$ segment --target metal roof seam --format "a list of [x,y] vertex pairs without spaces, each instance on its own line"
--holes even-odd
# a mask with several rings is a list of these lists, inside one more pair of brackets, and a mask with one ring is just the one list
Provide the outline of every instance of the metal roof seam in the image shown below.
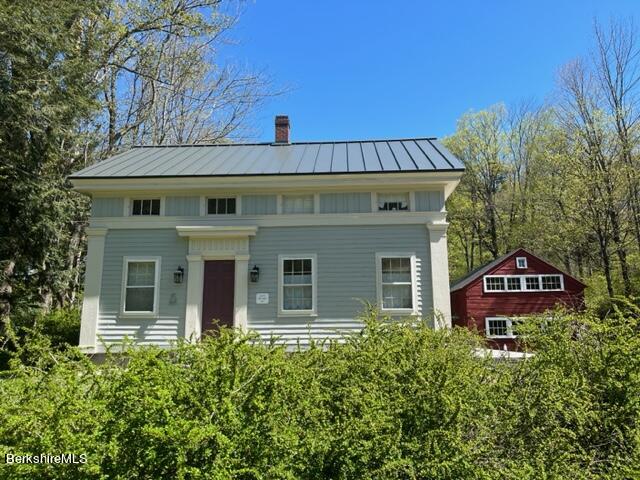
[[372,142],[372,144],[376,153],[380,167],[382,171],[386,171],[384,167],[381,159],[375,142]]
[[346,160],[346,169],[348,173],[350,171],[349,164],[349,151],[348,144],[345,144]]
[[[198,151],[197,149],[193,149],[196,154],[193,158],[191,158],[187,164],[182,166],[182,168],[175,173],[178,175],[187,169],[187,168],[196,163],[207,155],[208,152],[206,150]],[[160,174],[164,174],[168,171],[175,167],[175,165],[171,165],[158,173]]]
[[367,165],[366,167],[365,157],[363,149],[362,142],[358,142],[360,147],[362,158],[363,167],[364,171],[367,171]]
[[318,147],[316,154],[316,156],[314,160],[314,164],[312,170],[312,172],[315,172],[316,170],[317,161],[318,159],[321,147]]
[[394,151],[393,150],[391,147],[391,146],[388,141],[386,142],[385,142],[388,148],[391,153],[398,168],[398,170],[402,171],[402,168],[399,163]]
[[301,155],[300,156],[296,165],[294,171],[297,172],[299,168],[303,158],[306,153],[308,146],[309,145],[305,145]]
[[[168,158],[167,160],[155,166],[156,169],[160,169],[159,168],[168,164],[171,165],[171,158]],[[192,157],[193,155],[198,153],[197,149],[192,149],[194,150],[190,152],[183,158],[183,162],[184,161],[188,158]],[[162,171],[166,171],[166,169]]]
[[437,147],[432,141],[427,139],[426,141],[439,153],[452,168],[455,168],[453,164],[449,160]]
[[424,155],[431,164],[433,167],[433,168],[437,170],[437,168],[435,164],[427,154],[424,149],[420,146],[418,142],[414,140],[414,142],[416,145]]
[[401,141],[400,143],[404,149],[410,159],[416,168],[416,170],[419,170],[418,164],[410,153],[405,144],[404,141]]
[[[120,165],[127,162],[131,160],[131,158],[127,158],[126,154],[130,153],[130,150],[119,153],[113,157],[112,157],[99,162],[84,169],[82,171],[89,173],[89,172],[96,173],[96,170],[103,172],[107,170],[115,165]],[[139,155],[143,158],[150,153],[141,152],[141,153],[136,152],[134,155],[134,158]]]
[[335,143],[332,144],[332,145],[330,161],[329,170],[329,172],[333,172],[333,162],[335,151]]

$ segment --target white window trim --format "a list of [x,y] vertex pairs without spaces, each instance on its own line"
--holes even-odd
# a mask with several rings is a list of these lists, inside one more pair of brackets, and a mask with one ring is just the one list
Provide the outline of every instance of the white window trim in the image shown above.
[[[528,268],[527,263],[527,257],[516,257],[516,268],[519,269],[526,269]],[[520,263],[522,260],[523,264],[521,267]]]
[[[413,252],[377,252],[375,256],[376,266],[376,280],[377,302],[381,312],[383,313],[403,315],[418,315],[417,297],[418,299],[417,291],[418,287],[417,282],[416,254]],[[412,308],[384,308],[383,304],[382,283],[382,258],[410,258],[411,269],[412,299]]]
[[160,199],[160,208],[159,215],[137,215],[134,217],[141,217],[145,218],[150,217],[161,217],[165,216],[165,212],[166,196],[137,196],[135,197],[128,197],[124,199],[125,216],[135,216],[132,214],[133,204],[134,200],[147,200]]
[[[278,255],[278,316],[283,317],[317,316],[317,254],[313,253],[314,254],[286,254]],[[299,260],[302,259],[311,259],[312,265],[312,306],[311,310],[284,310],[283,306],[284,300],[283,264],[285,260]]]
[[[161,257],[157,256],[125,256],[123,259],[123,269],[121,291],[121,299],[120,316],[125,317],[157,317],[159,308],[159,293],[160,283],[161,261]],[[152,260],[155,264],[154,293],[154,307],[152,311],[125,311],[126,299],[126,294],[128,271],[129,263],[136,262],[151,262]]]
[[[526,274],[524,275],[485,275],[483,278],[483,289],[484,293],[516,293],[539,292],[546,292],[563,291],[565,290],[564,279],[564,274],[540,274],[530,275]],[[538,277],[539,284],[542,288],[542,277],[546,277],[549,276],[556,276],[560,278],[560,289],[545,289],[541,288],[537,289],[526,289],[526,278]],[[487,289],[487,278],[504,278],[504,289],[500,290],[491,290]],[[510,290],[506,289],[506,278],[520,278],[520,290]]]
[[[487,338],[498,339],[512,339],[517,338],[517,335],[513,334],[513,320],[511,317],[501,316],[494,317],[485,317],[485,335]],[[505,320],[507,328],[507,335],[489,335],[489,324],[491,320]]]
[[[241,196],[237,195],[211,195],[207,196],[201,196],[201,216],[220,217],[232,217],[241,215]],[[226,214],[208,213],[208,199],[227,199],[229,198],[234,198],[236,203],[236,212],[233,214]]]

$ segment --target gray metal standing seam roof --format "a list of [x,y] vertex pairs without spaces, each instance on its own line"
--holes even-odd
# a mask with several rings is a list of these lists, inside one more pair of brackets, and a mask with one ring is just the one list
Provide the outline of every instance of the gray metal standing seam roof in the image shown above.
[[414,139],[320,142],[304,142],[285,144],[264,143],[254,144],[230,144],[163,146],[139,146],[72,174],[70,179],[91,179],[165,177],[234,176],[328,174],[463,171],[464,165],[435,138],[416,138]]

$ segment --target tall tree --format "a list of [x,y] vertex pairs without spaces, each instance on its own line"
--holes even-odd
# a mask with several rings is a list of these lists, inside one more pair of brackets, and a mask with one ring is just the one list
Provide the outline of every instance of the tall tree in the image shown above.
[[94,77],[96,69],[95,51],[99,42],[94,28],[104,4],[98,0],[82,2],[60,1],[53,10],[49,4],[0,0],[0,7],[0,296],[0,313],[4,318],[9,313],[16,281],[35,294],[22,298],[28,302],[51,302],[53,296],[64,297],[69,293],[65,287],[77,266],[77,256],[67,254],[80,241],[79,225],[86,211],[86,201],[68,188],[65,178],[72,170],[87,140],[78,134],[81,124],[87,121],[96,110]]

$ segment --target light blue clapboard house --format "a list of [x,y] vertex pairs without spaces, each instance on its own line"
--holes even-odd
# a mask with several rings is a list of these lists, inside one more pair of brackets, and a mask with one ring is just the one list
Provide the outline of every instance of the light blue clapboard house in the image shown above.
[[70,177],[75,189],[92,197],[80,344],[88,352],[102,352],[106,346],[128,337],[140,343],[167,346],[182,336],[193,340],[220,324],[257,332],[265,338],[275,336],[290,343],[334,337],[343,332],[362,328],[357,319],[363,300],[378,304],[382,311],[393,316],[417,315],[433,319],[436,311],[442,318],[436,325],[451,325],[445,201],[459,182],[464,166],[434,138],[387,140],[311,142],[289,142],[289,118],[277,116],[275,143],[137,147],[80,171]]

